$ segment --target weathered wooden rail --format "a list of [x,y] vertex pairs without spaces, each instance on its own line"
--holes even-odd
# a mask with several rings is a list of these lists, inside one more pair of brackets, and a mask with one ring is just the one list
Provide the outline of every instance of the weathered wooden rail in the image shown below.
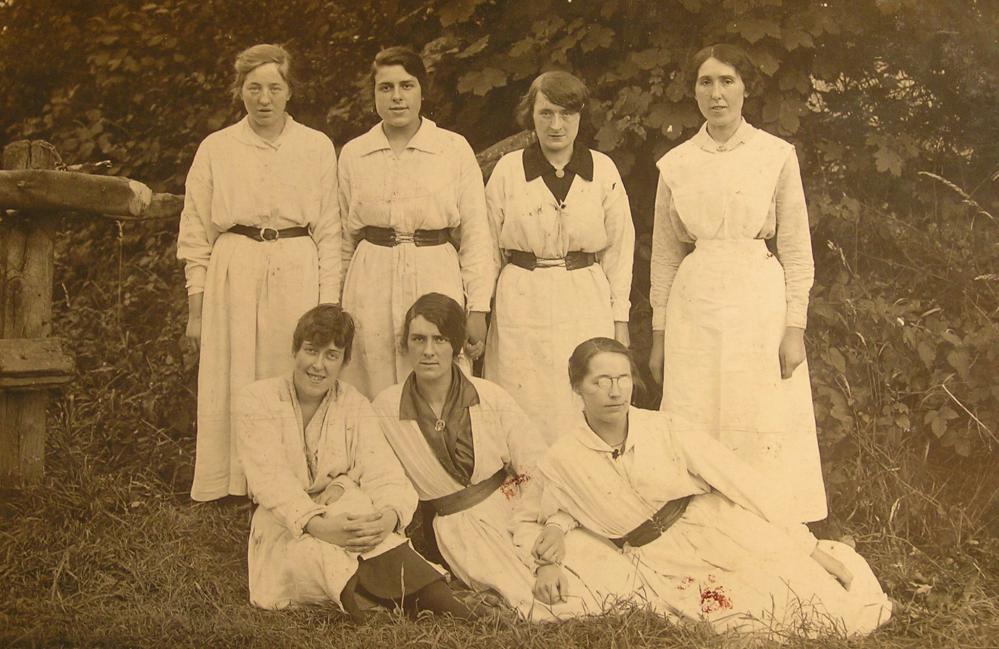
[[[177,219],[183,207],[183,196],[153,192],[144,184],[135,180],[59,170],[63,163],[54,146],[42,141],[18,141],[4,147],[0,177],[0,488],[19,488],[40,481],[44,473],[44,452],[47,433],[46,411],[52,389],[72,381],[75,373],[75,358],[64,340],[52,337],[52,297],[54,278],[54,240],[56,215],[63,213],[100,214],[126,220]],[[498,159],[507,152],[526,146],[534,135],[523,131],[494,145],[476,155],[484,174],[488,176]]]

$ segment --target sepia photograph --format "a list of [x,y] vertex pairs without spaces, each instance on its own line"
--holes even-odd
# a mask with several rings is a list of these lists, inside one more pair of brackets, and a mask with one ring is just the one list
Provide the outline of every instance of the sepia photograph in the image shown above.
[[15,648],[631,648],[990,649],[999,641],[999,5],[980,0],[0,0],[0,645]]

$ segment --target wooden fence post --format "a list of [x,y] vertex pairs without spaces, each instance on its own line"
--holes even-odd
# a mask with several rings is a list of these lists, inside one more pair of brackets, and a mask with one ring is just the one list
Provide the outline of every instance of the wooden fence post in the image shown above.
[[[46,408],[49,400],[48,387],[65,382],[72,376],[72,359],[63,355],[59,341],[48,339],[51,333],[55,216],[38,212],[22,212],[12,215],[0,214],[0,340],[0,402],[0,488],[15,488],[40,481],[43,475],[46,432]],[[53,146],[45,142],[17,141],[5,147],[3,153],[3,169],[55,169],[62,161]]]

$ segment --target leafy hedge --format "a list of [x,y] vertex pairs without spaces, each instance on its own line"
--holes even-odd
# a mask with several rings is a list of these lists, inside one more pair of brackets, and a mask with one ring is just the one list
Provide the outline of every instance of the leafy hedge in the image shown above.
[[[401,42],[421,47],[435,74],[424,107],[437,122],[465,134],[478,150],[516,131],[511,108],[539,69],[567,67],[585,78],[595,92],[583,136],[615,159],[626,178],[638,230],[632,330],[636,349],[643,355],[649,344],[648,272],[656,157],[691,134],[701,121],[681,72],[686,56],[708,42],[727,41],[746,47],[762,72],[763,90],[746,101],[748,119],[798,145],[810,206],[817,270],[808,340],[817,413],[832,490],[849,490],[861,474],[848,461],[859,453],[926,459],[989,455],[999,440],[999,391],[992,377],[998,362],[995,175],[999,124],[994,116],[999,97],[999,16],[977,0],[931,3],[914,0],[697,0],[592,2],[471,0],[358,2],[284,2],[52,0],[0,4],[0,127],[10,140],[25,137],[51,140],[70,163],[111,159],[113,173],[142,179],[157,189],[179,192],[196,146],[204,136],[241,115],[227,90],[234,53],[256,41],[284,42],[302,63],[289,108],[299,120],[327,131],[339,146],[374,123],[367,65],[380,46]],[[94,223],[78,229],[63,244],[58,276],[62,289],[59,329],[79,337],[82,376],[74,391],[114,420],[94,418],[91,426],[112,426],[99,437],[113,465],[158,465],[166,478],[182,484],[191,454],[192,370],[175,345],[184,324],[182,282],[172,255],[172,226]]]

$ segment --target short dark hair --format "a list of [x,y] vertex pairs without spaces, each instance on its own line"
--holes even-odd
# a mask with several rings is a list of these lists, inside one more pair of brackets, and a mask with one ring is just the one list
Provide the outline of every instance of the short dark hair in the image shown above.
[[317,347],[324,347],[332,343],[343,350],[344,364],[349,363],[351,356],[351,351],[355,330],[355,326],[352,316],[336,304],[323,303],[314,307],[301,316],[294,331],[292,349],[293,353],[297,353],[306,341]]
[[641,392],[645,392],[645,385],[631,351],[624,345],[615,339],[604,337],[594,337],[579,344],[574,350],[568,361],[568,370],[570,385],[577,390],[589,372],[589,364],[592,358],[600,353],[606,352],[624,355],[629,361],[633,383]]
[[688,88],[693,88],[697,81],[699,69],[708,58],[714,58],[734,68],[744,83],[747,95],[754,96],[759,94],[761,82],[758,70],[745,50],[735,45],[721,43],[707,46],[695,53],[689,61],[686,70],[686,84]]
[[408,352],[408,340],[410,324],[416,317],[420,316],[436,326],[440,332],[451,344],[454,358],[459,354],[465,341],[466,333],[466,322],[464,310],[460,304],[451,297],[438,293],[429,293],[418,298],[406,313],[404,323],[400,347],[404,352]]
[[403,46],[393,46],[384,49],[377,53],[372,63],[371,76],[373,81],[379,67],[399,65],[416,78],[421,86],[421,90],[424,95],[428,92],[429,86],[428,73],[424,62],[420,55],[410,48]]
[[589,92],[585,83],[574,75],[565,71],[556,70],[543,73],[533,80],[528,90],[521,98],[515,110],[515,116],[518,124],[523,128],[530,131],[534,131],[533,112],[538,93],[542,93],[551,102],[568,110],[581,113],[589,101]]
[[241,96],[242,86],[248,74],[259,66],[271,63],[276,63],[279,71],[291,92],[294,85],[292,73],[292,58],[288,51],[280,45],[270,44],[257,44],[244,50],[237,55],[234,64],[235,76],[231,89],[234,99],[238,100]]

